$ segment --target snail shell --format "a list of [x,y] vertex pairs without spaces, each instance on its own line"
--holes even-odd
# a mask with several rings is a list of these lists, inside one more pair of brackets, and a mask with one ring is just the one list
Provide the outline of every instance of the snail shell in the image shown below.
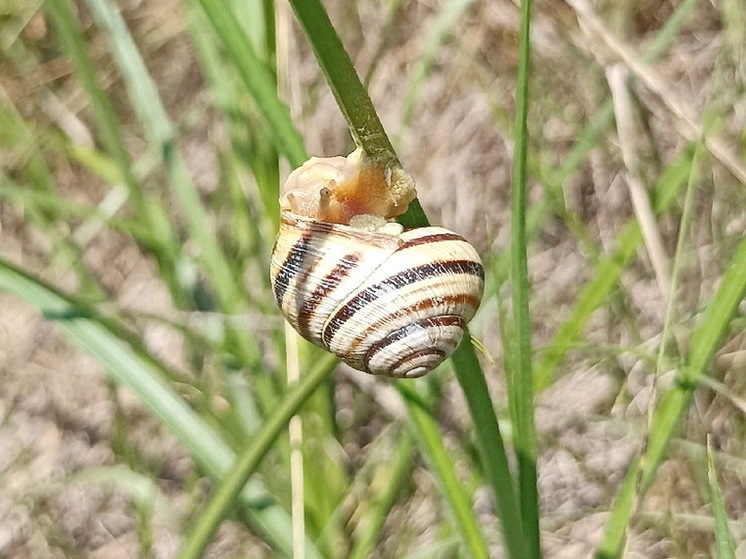
[[[419,377],[436,367],[454,351],[460,342],[467,324],[478,308],[483,290],[484,272],[476,250],[459,235],[441,227],[428,227],[405,230],[397,223],[386,223],[385,216],[355,215],[350,221],[361,223],[363,228],[342,223],[333,223],[297,213],[297,177],[290,176],[289,205],[282,210],[280,229],[271,260],[270,273],[274,295],[285,317],[301,336],[337,355],[353,368],[375,374],[396,377]],[[325,207],[324,197],[333,196],[338,183],[322,181],[320,197],[314,204]],[[311,165],[326,164],[327,160],[315,159]]]

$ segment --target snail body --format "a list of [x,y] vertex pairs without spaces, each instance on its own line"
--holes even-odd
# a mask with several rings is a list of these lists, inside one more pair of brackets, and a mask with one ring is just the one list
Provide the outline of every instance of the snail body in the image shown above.
[[[272,287],[277,302],[285,317],[301,336],[335,354],[353,368],[379,375],[408,378],[422,376],[446,359],[460,343],[467,324],[478,308],[483,288],[484,272],[476,250],[459,235],[441,227],[427,227],[405,230],[398,224],[385,222],[392,210],[371,214],[357,214],[344,220],[354,224],[329,222],[314,216],[297,213],[297,182],[287,181],[293,188],[284,194],[287,202],[281,214],[281,225],[269,267]],[[324,198],[335,196],[336,181],[320,181],[315,175],[311,181],[314,196],[321,189],[311,214],[328,205]]]

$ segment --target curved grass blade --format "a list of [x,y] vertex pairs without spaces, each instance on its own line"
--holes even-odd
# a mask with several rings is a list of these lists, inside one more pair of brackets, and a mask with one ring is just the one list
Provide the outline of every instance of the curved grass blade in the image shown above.
[[[233,505],[241,491],[267,452],[276,441],[281,432],[287,425],[291,417],[295,415],[310,395],[328,376],[336,364],[336,357],[327,353],[323,360],[319,362],[293,386],[289,387],[288,391],[282,398],[274,412],[270,415],[262,426],[254,435],[250,444],[239,456],[222,481],[207,504],[192,532],[188,536],[179,556],[183,559],[199,559],[212,538],[219,524]],[[318,552],[307,554],[311,557],[321,557]]]
[[[645,452],[641,459],[641,469],[636,498],[641,499],[650,487],[665,456],[672,437],[681,422],[682,416],[690,404],[695,390],[701,377],[707,374],[707,369],[724,336],[730,322],[737,312],[740,303],[746,295],[746,237],[740,243],[731,261],[730,266],[724,274],[718,289],[706,310],[703,318],[692,334],[689,344],[689,353],[686,361],[678,371],[676,384],[661,397],[653,413],[649,429],[650,434]],[[608,524],[597,556],[607,559],[621,557],[627,530]],[[616,500],[610,519],[630,518],[632,505],[631,500]]]
[[443,494],[447,496],[446,500],[454,515],[457,527],[461,533],[462,540],[471,557],[478,558],[488,558],[487,544],[472,511],[471,496],[458,480],[451,457],[446,449],[429,406],[423,402],[421,396],[412,386],[400,381],[398,386],[407,403],[408,412],[426,454],[432,465],[434,471],[438,472],[438,478]]
[[260,110],[270,129],[278,149],[288,160],[293,167],[299,167],[308,158],[300,135],[292,122],[288,108],[278,97],[274,78],[272,72],[256,55],[252,45],[234,16],[228,3],[223,0],[199,0],[200,5],[212,24],[216,33],[221,39],[239,74]]
[[[68,337],[96,358],[104,368],[104,372],[118,385],[125,386],[132,390],[147,409],[176,435],[190,452],[198,464],[215,480],[223,478],[233,465],[235,454],[216,431],[199,417],[173,390],[162,378],[162,373],[152,362],[136,352],[125,342],[114,334],[101,322],[92,317],[89,311],[72,300],[0,259],[0,289],[20,297],[39,309],[48,319],[53,320]],[[258,482],[248,482],[240,495],[240,500],[252,525],[272,547],[285,555],[292,550],[290,517]],[[313,546],[309,543],[307,549],[309,556],[315,556]]]
[[224,312],[237,314],[242,311],[242,295],[226,261],[223,253],[208,222],[205,212],[181,154],[177,149],[175,132],[160,98],[158,91],[119,12],[110,0],[87,0],[88,5],[110,44],[114,58],[121,73],[130,98],[152,148],[160,155],[167,171],[171,187],[179,200],[191,234],[199,244],[201,248],[199,257],[204,263]]
[[115,163],[128,189],[129,197],[137,217],[150,234],[148,247],[158,259],[161,266],[161,273],[169,286],[173,295],[179,299],[185,298],[184,290],[178,271],[180,242],[178,243],[166,217],[166,212],[160,201],[146,196],[133,172],[132,165],[124,143],[120,124],[113,106],[97,78],[95,68],[72,5],[69,0],[55,0],[44,4],[55,24],[62,47],[73,62],[77,75],[88,95],[96,124],[98,134],[107,152]]

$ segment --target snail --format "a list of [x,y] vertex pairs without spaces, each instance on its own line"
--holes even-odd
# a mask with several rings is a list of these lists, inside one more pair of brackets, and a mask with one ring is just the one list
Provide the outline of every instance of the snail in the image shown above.
[[278,305],[286,319],[302,337],[335,354],[353,368],[377,375],[412,378],[426,374],[453,353],[460,342],[467,324],[478,308],[483,291],[484,271],[476,250],[462,237],[442,227],[425,227],[406,230],[399,224],[388,220],[404,212],[415,195],[413,180],[400,168],[389,168],[371,161],[358,150],[346,157],[312,158],[289,175],[280,197],[281,222],[270,265],[271,286]]

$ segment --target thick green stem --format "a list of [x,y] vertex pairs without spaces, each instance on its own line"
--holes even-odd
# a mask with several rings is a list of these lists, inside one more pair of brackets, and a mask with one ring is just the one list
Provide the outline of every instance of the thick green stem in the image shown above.
[[521,515],[526,545],[523,556],[530,558],[541,557],[540,542],[536,460],[537,450],[534,420],[534,400],[531,343],[531,322],[529,308],[529,289],[527,265],[526,210],[527,160],[528,132],[527,128],[530,50],[530,20],[531,0],[523,0],[521,6],[521,23],[519,44],[520,60],[517,84],[517,108],[515,132],[515,153],[512,184],[512,221],[511,244],[514,331],[517,335],[517,342],[512,346],[516,353],[513,361],[510,404],[516,433],[515,442],[518,465],[518,475]]

